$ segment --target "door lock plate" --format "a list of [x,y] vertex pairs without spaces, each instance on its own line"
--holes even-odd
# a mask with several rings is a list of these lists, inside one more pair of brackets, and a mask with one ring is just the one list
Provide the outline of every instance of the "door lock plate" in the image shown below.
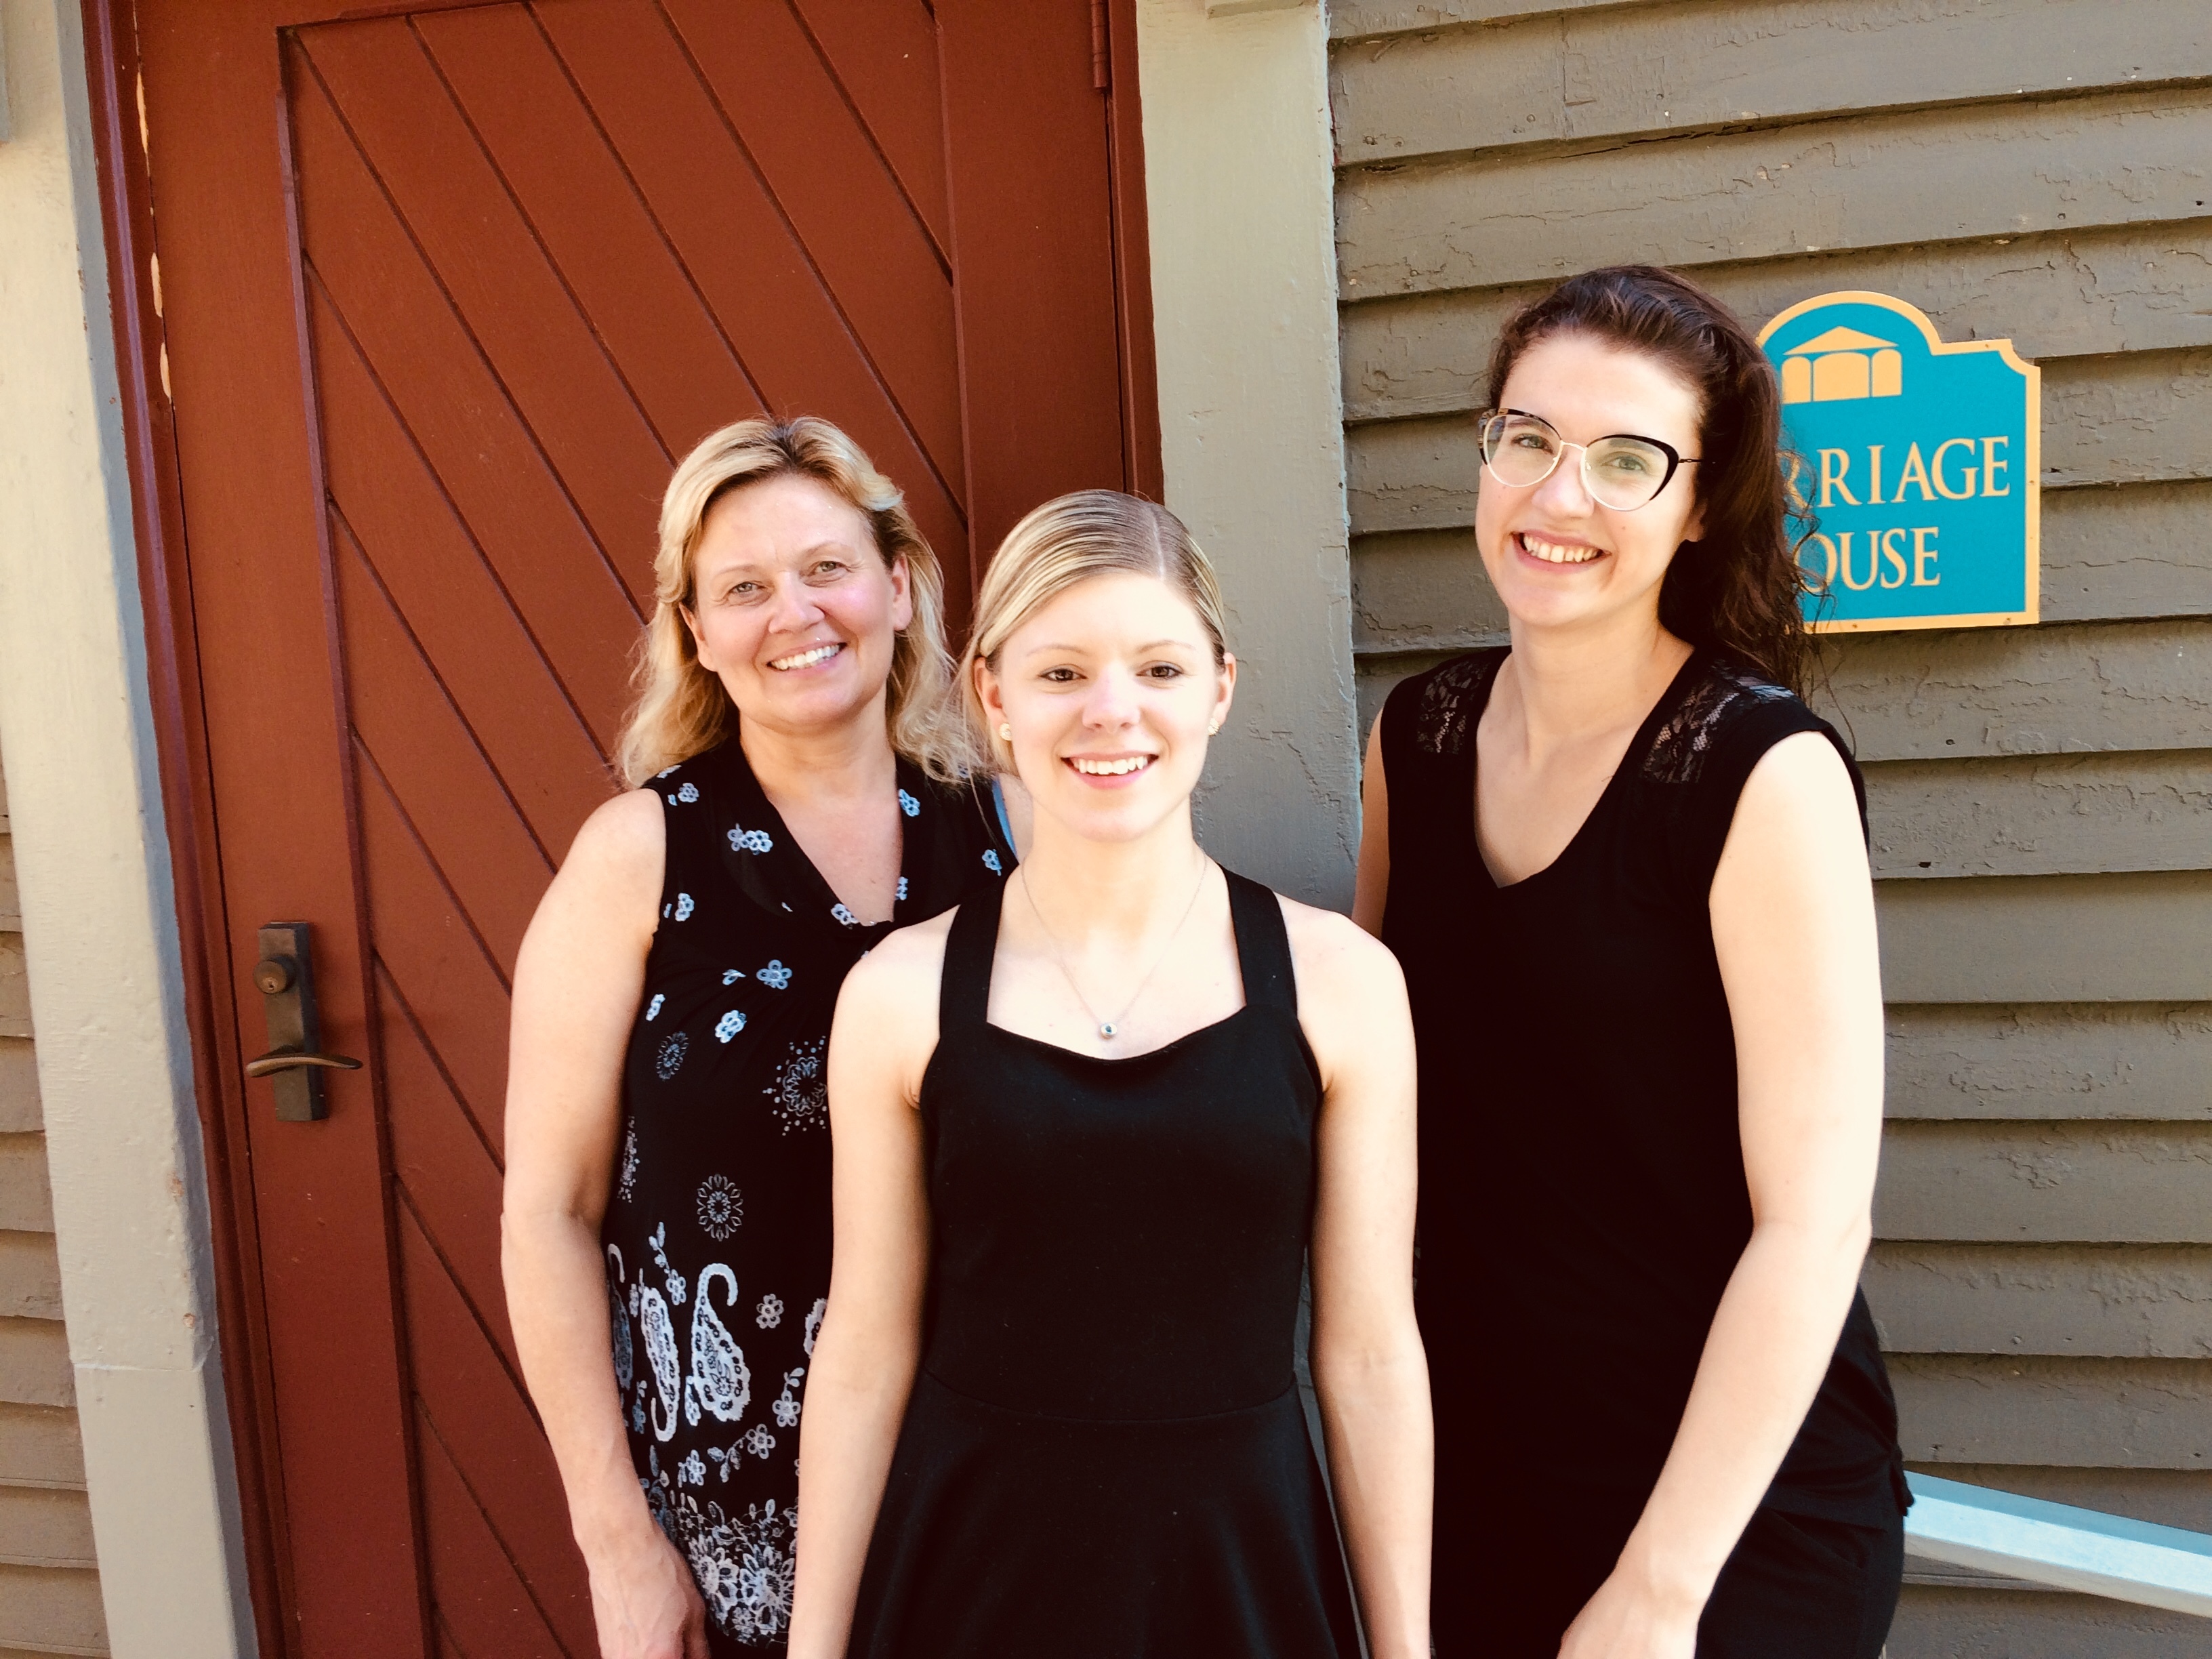
[[330,1113],[322,1073],[328,1069],[360,1069],[360,1060],[320,1052],[318,1011],[313,991],[311,925],[305,922],[278,922],[263,926],[257,937],[260,957],[252,972],[253,983],[263,993],[269,1051],[246,1064],[248,1078],[271,1077],[275,1091],[275,1116],[283,1122],[322,1121]]

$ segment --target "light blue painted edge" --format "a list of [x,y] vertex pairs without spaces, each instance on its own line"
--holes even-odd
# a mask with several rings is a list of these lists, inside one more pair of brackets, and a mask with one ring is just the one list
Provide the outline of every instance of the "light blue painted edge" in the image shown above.
[[1907,1474],[1915,1501],[1905,1522],[1908,1553],[1914,1557],[1999,1574],[2055,1588],[2212,1618],[2212,1536],[1918,1474]]

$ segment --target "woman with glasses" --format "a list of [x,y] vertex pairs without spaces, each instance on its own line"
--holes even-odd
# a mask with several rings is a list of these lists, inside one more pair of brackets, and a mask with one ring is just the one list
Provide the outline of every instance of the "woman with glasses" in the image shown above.
[[1419,1046],[1419,1314],[1432,1374],[1437,1442],[1433,1626],[1438,1654],[1512,1659],[1875,1659],[1900,1585],[1904,1491],[1893,1398],[1857,1277],[1867,1244],[1880,1130],[1884,1037],[1861,785],[1838,734],[1800,701],[1810,656],[1779,464],[1779,394],[1768,362],[1735,317],[1694,286],[1660,270],[1622,267],[1574,277],[1510,321],[1495,348],[1480,432],[1477,546],[1510,621],[1510,646],[1455,658],[1396,687],[1370,740],[1357,917],[1395,949],[1407,975]]

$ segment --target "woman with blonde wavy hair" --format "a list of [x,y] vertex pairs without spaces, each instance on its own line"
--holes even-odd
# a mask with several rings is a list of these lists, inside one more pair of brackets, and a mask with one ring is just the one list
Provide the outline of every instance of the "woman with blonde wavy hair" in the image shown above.
[[895,926],[926,921],[1012,866],[1012,851],[993,789],[968,781],[978,756],[949,699],[939,568],[895,488],[835,426],[803,419],[742,421],[705,439],[675,471],[661,507],[654,611],[639,650],[635,703],[618,744],[623,792],[586,821],[531,925],[515,969],[506,1138],[504,1268],[517,1350],[562,1476],[605,1659],[695,1659],[783,1646],[791,1607],[800,1408],[830,1273],[830,1159],[823,1078],[830,1016],[845,973]]
[[[1011,532],[983,586],[963,690],[1001,764],[1024,781],[1035,819],[1022,869],[939,918],[894,933],[847,978],[830,1047],[837,1253],[804,1431],[803,1529],[793,1658],[1352,1659],[1359,1652],[1346,1559],[1374,1659],[1426,1659],[1430,1436],[1425,1368],[1413,1308],[1413,1042],[1403,984],[1389,953],[1342,917],[1291,902],[1212,863],[1194,839],[1190,798],[1237,681],[1213,573],[1182,526],[1161,507],[1100,489],[1046,503]],[[1292,1370],[1301,1270],[1311,1249],[1312,1367],[1334,1481],[1333,1506],[1312,1451]]]

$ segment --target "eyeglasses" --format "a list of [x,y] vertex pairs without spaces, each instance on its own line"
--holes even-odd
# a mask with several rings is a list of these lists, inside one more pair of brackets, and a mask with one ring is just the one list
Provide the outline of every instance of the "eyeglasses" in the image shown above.
[[1628,434],[1607,435],[1586,445],[1568,442],[1543,418],[1514,410],[1497,410],[1479,416],[1480,447],[1484,466],[1500,483],[1515,488],[1532,488],[1553,474],[1567,449],[1582,450],[1581,476],[1584,487],[1594,501],[1615,511],[1633,511],[1649,503],[1667,487],[1679,467],[1698,464],[1662,441]]

